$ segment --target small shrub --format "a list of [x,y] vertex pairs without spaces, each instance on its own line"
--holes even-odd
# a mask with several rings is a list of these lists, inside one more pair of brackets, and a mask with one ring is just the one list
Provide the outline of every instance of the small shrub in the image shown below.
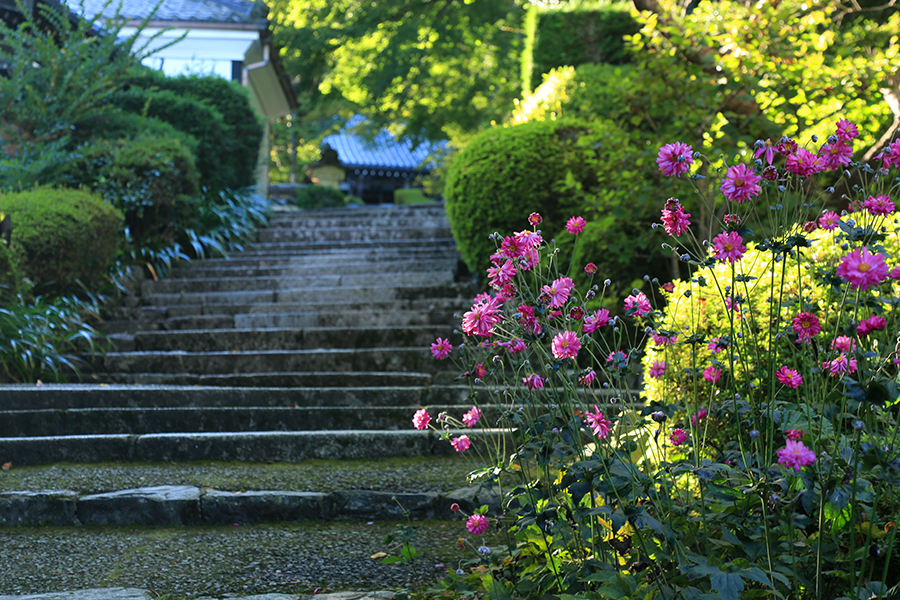
[[101,282],[119,247],[123,221],[121,213],[96,195],[85,190],[39,187],[29,191],[0,195],[0,211],[10,214],[13,222],[12,243],[24,275],[37,284],[50,285],[55,293],[74,289],[78,280],[88,286]]
[[18,294],[21,280],[21,275],[17,259],[13,251],[7,246],[3,240],[0,240],[0,300],[6,300],[14,297]]
[[[496,249],[496,243],[488,238],[491,233],[509,231],[521,225],[521,215],[536,211],[543,216],[542,230],[549,238],[561,230],[566,219],[582,211],[587,193],[602,187],[606,194],[624,185],[616,176],[628,149],[621,131],[610,122],[548,121],[525,123],[512,127],[487,130],[473,139],[454,160],[449,169],[445,191],[447,213],[462,257],[472,272],[481,273],[487,268],[490,256]],[[594,168],[594,163],[604,165],[603,172]]]
[[402,188],[394,191],[394,203],[398,205],[405,205],[416,204],[433,203],[435,200],[426,196],[421,188]]
[[347,197],[339,190],[326,186],[310,185],[298,189],[295,200],[295,204],[300,208],[309,210],[313,209],[341,207],[347,205]]
[[126,111],[111,108],[109,110],[86,119],[78,123],[73,134],[73,140],[76,148],[97,140],[117,141],[124,139],[131,140],[141,137],[153,137],[179,140],[195,154],[199,145],[197,139],[162,120]]

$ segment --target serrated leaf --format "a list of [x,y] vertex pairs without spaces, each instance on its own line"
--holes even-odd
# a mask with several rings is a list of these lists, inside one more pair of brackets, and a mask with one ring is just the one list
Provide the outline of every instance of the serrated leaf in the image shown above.
[[710,585],[713,590],[718,592],[722,600],[738,600],[744,588],[744,583],[740,575],[736,573],[721,572],[710,575]]

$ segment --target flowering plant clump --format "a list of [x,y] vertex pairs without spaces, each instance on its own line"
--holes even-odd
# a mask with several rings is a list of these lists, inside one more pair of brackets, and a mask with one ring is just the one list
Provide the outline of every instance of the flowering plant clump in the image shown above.
[[[660,148],[658,169],[696,189],[704,212],[696,226],[678,198],[661,199],[661,221],[676,257],[690,266],[690,277],[671,282],[650,281],[650,293],[635,290],[609,311],[608,280],[575,286],[569,272],[560,272],[558,249],[543,240],[536,215],[522,219],[532,227],[495,238],[497,249],[488,272],[490,292],[478,295],[461,323],[466,342],[448,354],[470,378],[473,407],[458,422],[442,414],[435,425],[458,451],[462,432],[485,463],[471,476],[501,491],[504,512],[490,518],[510,534],[506,548],[479,556],[479,567],[470,578],[450,573],[442,585],[471,595],[473,577],[489,597],[646,598],[866,598],[883,596],[900,583],[900,559],[894,550],[900,513],[900,472],[898,354],[900,271],[900,230],[893,200],[900,192],[900,142],[894,142],[873,167],[851,162],[855,125],[842,120],[824,145],[805,147],[792,139],[758,143],[755,161],[719,168],[717,184],[699,174],[715,172],[706,158],[679,141]],[[848,179],[852,168],[860,174],[843,212],[827,207],[832,191],[815,185],[820,172]],[[585,220],[573,216],[567,234],[578,237]],[[483,531],[483,521],[473,516],[465,523],[469,532]],[[424,408],[412,420],[417,428],[431,425]],[[568,267],[601,277],[593,263]],[[446,359],[440,338],[431,349],[437,359]]]

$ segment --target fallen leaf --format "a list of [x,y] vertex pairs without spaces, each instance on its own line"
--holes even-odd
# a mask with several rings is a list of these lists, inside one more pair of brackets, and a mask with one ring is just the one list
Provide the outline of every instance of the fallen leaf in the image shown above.
[[387,557],[387,554],[384,552],[379,552],[370,556],[370,559],[374,560],[378,560]]
[[2,470],[7,471],[9,471],[10,470],[12,466],[12,462],[7,462],[2,465]]

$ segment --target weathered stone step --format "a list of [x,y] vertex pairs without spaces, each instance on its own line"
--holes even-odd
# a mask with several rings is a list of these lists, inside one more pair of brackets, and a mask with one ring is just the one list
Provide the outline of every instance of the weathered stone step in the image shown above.
[[[199,261],[196,265],[180,267],[170,272],[170,277],[175,279],[188,278],[229,277],[316,277],[322,275],[353,275],[371,273],[374,265],[367,261],[349,261],[343,257],[338,259],[304,264],[269,266],[254,264],[259,261],[251,261],[247,264],[238,264],[234,261],[225,261],[213,264],[209,261]],[[435,272],[442,271],[453,272],[457,264],[457,257],[438,259],[412,259],[404,258],[392,261],[380,261],[376,268],[398,272],[411,273],[429,271]]]
[[303,277],[238,277],[184,278],[167,278],[159,281],[145,280],[142,284],[142,294],[148,296],[160,294],[224,292],[267,291],[293,290],[299,287],[310,288],[333,288],[338,289],[349,288],[394,286],[402,282],[402,287],[425,286],[433,286],[453,283],[453,275],[451,270],[436,271],[404,272],[386,272],[382,271],[363,274],[337,275],[320,274]]
[[[154,407],[21,410],[0,410],[0,438],[32,437],[64,435],[133,434],[168,433],[300,431],[364,429],[387,430],[405,430],[411,428],[411,419],[415,409],[408,405],[401,406],[361,407],[205,407],[158,408]],[[459,405],[432,405],[436,415],[440,411],[459,411]]]
[[265,523],[287,523],[303,521],[374,520],[432,519],[439,516],[447,519],[451,503],[472,505],[471,493],[464,489],[447,493],[416,493],[345,490],[329,492],[266,490],[260,491],[221,490],[188,486],[166,485],[121,490],[105,493],[81,495],[72,491],[12,491],[0,493],[0,526],[55,527],[78,526],[129,526],[174,527],[205,525],[255,525]]
[[449,225],[446,221],[439,223],[423,223],[405,227],[397,226],[384,227],[374,226],[367,223],[361,223],[357,226],[324,227],[326,226],[287,228],[283,227],[260,230],[258,237],[259,243],[340,242],[387,242],[397,240],[409,240],[446,238],[451,236]]
[[355,251],[361,255],[374,249],[389,247],[391,252],[399,255],[402,252],[408,252],[420,249],[429,252],[442,249],[449,250],[455,250],[456,246],[453,237],[443,238],[411,239],[404,239],[381,241],[353,241],[323,242],[275,242],[271,243],[259,242],[248,244],[242,254],[246,256],[263,255],[269,255],[273,253],[309,253],[332,249],[344,252],[351,250]]
[[283,350],[221,351],[197,352],[173,351],[113,352],[93,357],[92,368],[95,372],[125,372],[221,374],[239,374],[327,370],[339,372],[353,371],[402,372],[429,373],[439,369],[440,365],[430,354],[427,347],[374,347],[357,349],[311,349]]
[[80,374],[80,381],[93,384],[121,384],[159,386],[281,387],[336,387],[423,387],[431,385],[435,377],[433,373],[360,371],[354,372],[314,371],[261,372],[212,374],[198,373],[156,373],[137,370],[133,372],[120,372],[98,371]]
[[448,226],[448,218],[443,212],[395,214],[384,212],[380,214],[345,216],[341,217],[329,216],[312,217],[294,216],[280,216],[270,219],[269,228],[260,231],[283,229],[291,230],[317,228],[357,228],[386,229],[391,228],[408,229],[418,227],[425,227]]
[[[169,331],[139,331],[132,337],[129,351],[156,352],[164,351],[207,352],[219,352],[269,350],[308,350],[328,348],[354,348],[415,346],[427,348],[438,336],[449,337],[443,326],[414,326],[408,327],[347,328],[263,329],[199,330]],[[119,351],[125,351],[121,345],[117,344]]]
[[[22,466],[69,462],[86,463],[109,462],[130,462],[249,461],[297,462],[313,459],[344,459],[436,456],[448,456],[455,453],[450,444],[431,431],[342,430],[326,431],[215,433],[169,433],[138,435],[125,434],[39,437],[0,438],[0,461]],[[466,430],[455,432],[473,437],[484,434]]]
[[446,214],[443,203],[436,202],[427,204],[413,205],[370,205],[295,211],[277,213],[269,219],[270,224],[285,220],[289,221],[295,219],[305,220],[310,219],[318,219],[339,218],[346,221],[356,218],[362,218],[369,219],[381,217],[393,218],[414,217],[428,215],[438,216]]
[[277,303],[296,305],[323,304],[331,297],[336,297],[343,304],[351,303],[362,304],[369,302],[386,302],[394,300],[422,300],[436,298],[450,298],[459,296],[459,287],[451,285],[434,285],[430,286],[412,285],[404,285],[404,281],[398,281],[396,285],[353,287],[342,287],[338,293],[329,293],[327,288],[306,287],[275,290],[213,292],[190,292],[146,295],[142,299],[144,305],[170,306],[179,304],[204,305]]
[[400,263],[458,258],[459,254],[455,247],[443,245],[439,247],[427,247],[398,248],[391,246],[377,246],[360,250],[343,248],[339,246],[326,248],[291,248],[281,251],[276,247],[267,252],[242,253],[230,255],[226,258],[209,258],[180,265],[179,269],[190,269],[200,267],[227,265],[239,266],[244,265],[287,267],[293,266],[302,267],[317,267],[332,264]]
[[407,405],[443,405],[464,403],[469,394],[469,386],[411,387],[306,387],[299,388],[281,387],[237,387],[153,386],[106,384],[101,385],[79,384],[9,384],[0,386],[3,410],[64,410],[69,409],[154,407],[163,408],[212,407],[373,407]]

